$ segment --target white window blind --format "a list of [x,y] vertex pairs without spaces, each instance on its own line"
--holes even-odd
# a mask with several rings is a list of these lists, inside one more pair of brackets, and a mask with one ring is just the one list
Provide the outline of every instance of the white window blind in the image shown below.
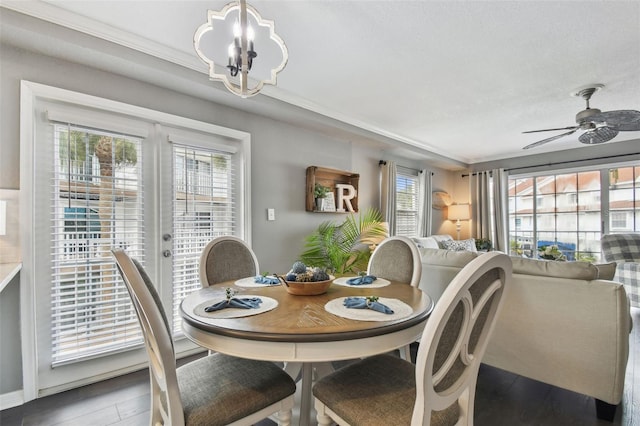
[[418,236],[419,216],[418,206],[419,188],[418,172],[410,169],[397,167],[396,186],[396,235],[405,236]]
[[144,263],[143,197],[141,173],[142,166],[141,139],[104,130],[98,130],[71,124],[54,124],[54,173],[51,181],[52,209],[50,216],[52,235],[51,253],[52,269],[51,307],[52,359],[53,366],[115,351],[141,343],[141,333],[130,298],[113,261],[110,251],[113,247],[125,248],[131,255]]
[[179,313],[179,305],[185,296],[201,286],[198,270],[200,256],[207,243],[217,236],[236,234],[237,213],[237,206],[234,180],[235,176],[233,153],[217,150],[173,144],[174,179],[173,198],[173,236],[173,321],[174,333],[181,333],[181,319]]

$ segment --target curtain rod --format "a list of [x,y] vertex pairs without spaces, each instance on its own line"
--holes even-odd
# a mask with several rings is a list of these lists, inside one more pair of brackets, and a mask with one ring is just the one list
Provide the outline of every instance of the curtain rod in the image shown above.
[[[579,162],[583,162],[596,160],[611,159],[636,155],[640,154],[640,153],[633,153],[629,154],[623,154],[607,156],[600,157],[589,159],[574,160],[570,160],[552,163],[541,164],[537,165],[523,166],[505,169],[505,171],[518,170],[538,167],[558,165],[574,163]],[[479,173],[475,172],[470,174],[462,174],[462,177],[475,176]]]
[[[379,162],[379,166],[381,165],[385,165],[388,163],[384,160],[380,160]],[[436,174],[433,172],[431,172],[431,176],[433,176]],[[420,174],[424,172],[421,170],[418,171]]]

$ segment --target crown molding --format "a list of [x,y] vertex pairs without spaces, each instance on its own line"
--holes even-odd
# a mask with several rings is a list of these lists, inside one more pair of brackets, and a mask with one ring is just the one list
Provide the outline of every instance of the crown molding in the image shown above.
[[197,57],[154,41],[105,24],[90,18],[79,15],[40,0],[33,0],[29,1],[3,1],[0,7],[8,9],[90,35],[94,37],[106,40],[161,59],[165,60],[196,71],[206,73],[206,68]]

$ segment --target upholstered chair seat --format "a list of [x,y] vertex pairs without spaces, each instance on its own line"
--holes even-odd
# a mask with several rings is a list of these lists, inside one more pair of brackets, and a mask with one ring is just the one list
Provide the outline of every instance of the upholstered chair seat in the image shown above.
[[[368,358],[355,365],[348,365],[319,383],[314,388],[314,395],[339,416],[351,425],[387,425],[388,419],[394,419],[396,425],[410,425],[416,398],[416,392],[415,365],[391,355],[381,355]],[[457,404],[452,404],[449,408],[432,414],[431,425],[455,425],[459,417],[459,408]],[[363,374],[363,371],[379,372],[383,374]]]
[[220,354],[214,354],[184,365],[177,369],[177,379],[181,397],[186,425],[219,426],[230,424],[290,396],[295,390],[295,384],[283,376],[283,370],[272,363],[242,359]]

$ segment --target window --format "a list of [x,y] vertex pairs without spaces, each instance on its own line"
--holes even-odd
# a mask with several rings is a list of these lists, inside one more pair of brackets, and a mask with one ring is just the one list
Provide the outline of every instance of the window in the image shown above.
[[50,219],[53,240],[51,248],[51,309],[52,365],[123,348],[141,343],[141,336],[136,317],[125,287],[118,275],[110,255],[111,248],[125,246],[132,255],[143,261],[144,233],[142,227],[143,194],[140,173],[141,168],[140,139],[114,133],[67,124],[54,124],[54,173],[50,188],[53,195],[53,207]]
[[626,167],[612,168],[608,170],[609,184],[609,195],[610,227],[612,231],[621,232],[636,232],[640,231],[640,166],[638,167]]
[[614,211],[610,213],[611,221],[611,230],[624,230],[628,228],[627,213],[623,212]]
[[[600,259],[600,240],[603,232],[640,232],[640,202],[638,198],[640,185],[640,167],[618,167],[604,170],[591,170],[540,176],[513,177],[509,179],[509,229],[511,254],[536,258],[540,247],[557,244],[568,260],[582,260],[595,261]],[[602,205],[603,191],[609,201],[609,205]],[[602,219],[608,215],[609,219],[608,224]],[[608,183],[602,187],[603,181]]]
[[419,217],[418,201],[419,187],[418,171],[397,167],[396,184],[396,235],[405,236],[414,236],[418,235]]
[[174,333],[181,334],[181,320],[178,307],[183,298],[193,290],[201,287],[199,275],[199,261],[201,252],[212,239],[219,236],[236,234],[235,219],[236,215],[234,182],[235,176],[232,154],[227,152],[182,146],[175,143],[173,147],[174,167],[174,183],[173,196],[174,200],[173,275],[173,321]]

